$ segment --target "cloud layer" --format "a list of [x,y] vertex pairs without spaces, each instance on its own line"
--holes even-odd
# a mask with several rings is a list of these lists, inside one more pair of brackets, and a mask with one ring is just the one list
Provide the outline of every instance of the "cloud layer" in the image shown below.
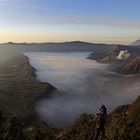
[[30,53],[26,54],[30,57],[30,64],[37,69],[36,75],[37,74],[39,80],[43,82],[49,82],[58,89],[61,93],[56,91],[52,94],[50,98],[42,100],[37,104],[36,108],[39,115],[44,120],[52,127],[62,128],[68,126],[82,113],[97,113],[99,108],[101,104],[105,104],[109,111],[110,111],[119,105],[126,104],[132,102],[139,94],[140,87],[139,86],[139,80],[135,77],[136,78],[130,77],[125,77],[111,73],[107,69],[107,65],[101,64],[91,60],[84,58],[90,53],[59,53],[61,54],[53,53]]

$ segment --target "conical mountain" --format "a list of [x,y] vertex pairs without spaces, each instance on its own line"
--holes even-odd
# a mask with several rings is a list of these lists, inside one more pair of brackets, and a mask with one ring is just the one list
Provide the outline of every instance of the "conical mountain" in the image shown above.
[[140,39],[137,40],[130,44],[130,45],[135,46],[140,46]]

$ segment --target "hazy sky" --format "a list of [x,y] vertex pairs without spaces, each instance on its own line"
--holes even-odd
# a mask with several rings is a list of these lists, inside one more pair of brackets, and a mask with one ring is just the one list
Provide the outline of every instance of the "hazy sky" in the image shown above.
[[14,41],[15,42],[41,42],[56,41],[54,42],[63,41],[79,40],[93,42],[118,43],[128,44],[132,41],[140,38],[140,0],[0,0],[0,42]]

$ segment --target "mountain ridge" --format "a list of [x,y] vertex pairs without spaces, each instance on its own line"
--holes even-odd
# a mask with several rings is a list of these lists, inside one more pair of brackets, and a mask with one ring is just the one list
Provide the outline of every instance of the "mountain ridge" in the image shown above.
[[[75,43],[80,43],[93,44],[98,45],[96,44],[101,45],[112,45],[112,42],[111,44],[105,43],[95,43],[97,42],[93,43],[95,42],[81,41],[78,40],[74,41],[69,41],[55,42],[15,42],[9,41],[11,42],[0,43],[1,44],[16,44],[14,45],[18,44],[16,45],[25,44],[31,44],[29,45],[34,44],[63,44],[70,43],[68,44]],[[113,44],[116,45],[120,45],[118,44]]]

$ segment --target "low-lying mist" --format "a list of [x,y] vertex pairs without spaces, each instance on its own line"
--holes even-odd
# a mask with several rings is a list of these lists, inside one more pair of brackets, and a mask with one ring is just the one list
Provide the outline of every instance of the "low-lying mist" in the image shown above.
[[139,81],[137,77],[131,77],[123,76],[112,73],[107,70],[108,66],[109,65],[97,63],[96,61],[86,59],[90,52],[82,53],[84,52],[74,53],[39,53],[29,52],[24,54],[30,58],[30,64],[38,70],[36,72],[38,80],[42,82],[47,82],[51,84],[59,90],[60,92],[55,91],[51,96],[51,98],[42,100],[37,103],[36,109],[41,118],[45,121],[52,127],[58,128],[62,128],[68,126],[81,114],[86,112],[89,113],[96,113],[101,104],[106,104],[108,111],[112,111],[116,107],[119,105],[130,103],[139,95],[140,88],[139,85]]

